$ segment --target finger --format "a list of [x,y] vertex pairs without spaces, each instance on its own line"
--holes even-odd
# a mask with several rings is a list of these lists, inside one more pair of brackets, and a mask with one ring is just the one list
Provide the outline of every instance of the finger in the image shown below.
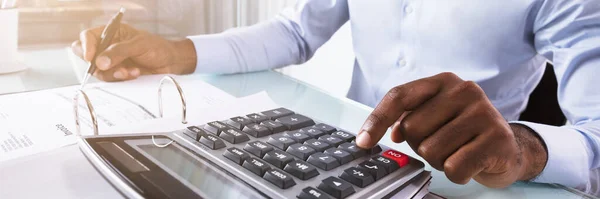
[[81,41],[83,59],[89,62],[93,59],[96,53],[97,46],[100,40],[100,36],[102,31],[104,27],[99,27],[91,29],[85,30],[80,33],[80,43]]
[[107,70],[122,63],[125,60],[131,57],[142,55],[143,53],[147,52],[146,46],[143,42],[139,42],[141,37],[136,37],[132,39],[127,41],[126,41],[113,44],[104,51],[97,56],[96,60],[96,64],[99,70]]
[[[424,103],[402,120],[399,127],[401,132],[408,143],[415,151],[422,141],[453,119],[464,112],[468,107],[476,102],[484,94],[479,94],[479,92],[471,92],[467,90],[475,84],[469,81],[465,81],[452,86]],[[480,118],[471,118],[471,121],[476,121]]]
[[398,143],[405,141],[404,137],[401,131],[400,130],[400,125],[401,121],[411,112],[406,111],[408,112],[404,112],[396,122],[392,125],[391,130],[392,128],[391,134],[391,138],[393,142]]
[[446,82],[451,82],[462,81],[457,76],[449,73],[442,73],[444,74],[418,80],[399,86],[392,88],[384,97],[364,123],[357,138],[357,146],[364,148],[370,148],[384,135],[388,127],[389,127],[406,111],[411,111],[423,103],[437,94],[446,84]]
[[81,45],[81,41],[79,40],[75,41],[74,41],[71,46],[71,49],[74,54],[82,59],[84,59],[83,54],[83,50]]
[[128,68],[122,65],[119,65],[108,70],[104,71],[97,70],[94,74],[94,76],[98,78],[100,80],[110,82],[118,81],[122,81],[126,80],[133,79]]
[[443,126],[433,134],[426,138],[418,145],[414,145],[409,142],[409,144],[417,154],[424,158],[432,167],[438,170],[443,170],[445,161],[462,146],[474,139],[478,134],[478,129],[482,129],[485,128],[485,124],[481,123],[472,123],[477,120],[470,114],[462,114]]
[[444,163],[444,172],[448,179],[453,182],[459,184],[465,184],[469,182],[473,177],[477,175],[484,170],[485,170],[488,165],[488,159],[485,151],[487,142],[484,142],[485,138],[484,136],[478,136],[467,144],[463,146],[450,156]]

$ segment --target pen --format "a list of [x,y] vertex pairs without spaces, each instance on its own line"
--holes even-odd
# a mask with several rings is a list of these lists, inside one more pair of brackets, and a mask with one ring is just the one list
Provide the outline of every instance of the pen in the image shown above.
[[80,89],[83,89],[86,83],[89,79],[91,75],[95,72],[96,68],[96,59],[98,54],[99,54],[108,48],[110,44],[112,39],[119,29],[121,20],[124,12],[125,12],[125,8],[121,8],[117,14],[110,20],[108,24],[102,32],[100,44],[97,47],[96,54],[89,64],[87,71],[84,76]]

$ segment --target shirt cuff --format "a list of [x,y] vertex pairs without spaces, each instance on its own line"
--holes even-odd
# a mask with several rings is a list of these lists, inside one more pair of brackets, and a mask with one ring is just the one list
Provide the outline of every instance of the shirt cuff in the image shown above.
[[567,127],[558,127],[534,123],[518,121],[519,122],[510,122],[524,125],[535,131],[541,138],[547,147],[548,155],[548,159],[544,169],[533,181],[541,183],[555,183],[570,187],[577,188],[585,187],[589,179],[589,157],[585,142],[586,138],[577,130]]
[[239,72],[239,64],[234,52],[231,47],[231,46],[224,34],[212,34],[210,35],[206,35],[188,36],[187,38],[193,42],[197,57],[197,65],[194,73],[202,73],[223,74]]

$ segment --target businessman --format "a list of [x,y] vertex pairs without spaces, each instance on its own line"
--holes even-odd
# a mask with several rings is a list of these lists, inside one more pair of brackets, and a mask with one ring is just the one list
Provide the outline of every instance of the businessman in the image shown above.
[[[347,97],[375,108],[362,127],[357,138],[357,145],[366,149],[376,144],[390,127],[394,142],[406,142],[434,168],[444,172],[452,182],[464,184],[473,179],[486,186],[495,188],[506,187],[517,181],[530,181],[546,183],[557,183],[594,194],[599,193],[598,174],[600,163],[600,89],[596,79],[600,72],[600,0],[519,0],[497,1],[463,0],[437,1],[392,0],[370,1],[348,0],[300,0],[295,7],[285,11],[275,19],[248,27],[231,30],[220,34],[191,36],[184,40],[170,41],[123,24],[113,45],[103,52],[95,52],[102,27],[84,31],[73,45],[73,50],[88,62],[96,53],[99,71],[94,74],[97,78],[107,81],[129,80],[144,74],[161,73],[237,73],[270,69],[305,62],[347,21],[351,22],[354,50],[356,55],[352,85]],[[558,97],[562,110],[569,120],[569,125],[559,127],[516,121],[526,105],[528,97],[541,78],[546,60],[553,63],[559,84]]]

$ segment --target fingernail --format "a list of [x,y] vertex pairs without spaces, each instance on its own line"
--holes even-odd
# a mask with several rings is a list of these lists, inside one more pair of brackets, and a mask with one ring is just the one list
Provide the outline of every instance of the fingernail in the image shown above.
[[140,75],[140,69],[136,68],[135,68],[130,71],[130,75],[136,77]]
[[120,71],[116,71],[113,76],[115,77],[113,78],[119,79],[123,79],[125,78],[124,74]]
[[97,58],[96,59],[96,63],[99,69],[106,70],[110,67],[111,60],[107,57],[105,56],[101,56]]
[[356,145],[362,148],[369,148],[371,143],[371,137],[369,133],[363,130],[363,132],[362,130],[356,139]]

